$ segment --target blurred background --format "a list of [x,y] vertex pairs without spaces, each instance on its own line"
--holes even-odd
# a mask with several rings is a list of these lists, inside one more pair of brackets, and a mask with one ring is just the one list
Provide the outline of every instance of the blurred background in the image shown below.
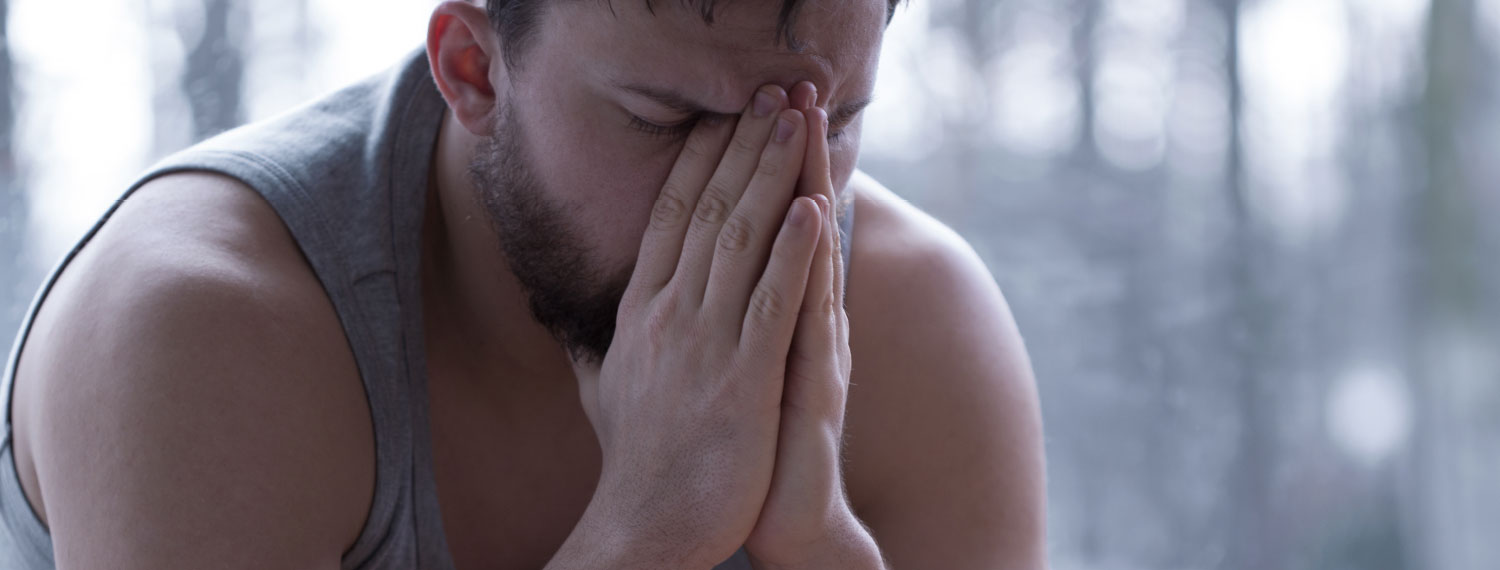
[[[966,236],[988,263],[1012,305],[1034,361],[1045,415],[1050,483],[1050,551],[1056,569],[1359,569],[1482,570],[1500,568],[1500,355],[1500,229],[1485,221],[1500,208],[1500,0],[916,0],[899,11],[886,37],[876,104],[867,113],[862,167]],[[42,277],[143,168],[163,155],[242,122],[259,120],[386,67],[421,43],[431,0],[0,0],[0,314],[0,328],[9,339]]]

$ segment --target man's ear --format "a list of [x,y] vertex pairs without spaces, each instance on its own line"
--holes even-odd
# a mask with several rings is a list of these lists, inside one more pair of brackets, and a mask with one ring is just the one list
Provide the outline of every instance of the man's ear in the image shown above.
[[508,81],[498,35],[491,25],[484,8],[462,0],[447,0],[438,5],[432,13],[427,36],[427,56],[436,85],[460,124],[476,136],[491,136],[498,109],[496,92],[505,92],[494,83]]

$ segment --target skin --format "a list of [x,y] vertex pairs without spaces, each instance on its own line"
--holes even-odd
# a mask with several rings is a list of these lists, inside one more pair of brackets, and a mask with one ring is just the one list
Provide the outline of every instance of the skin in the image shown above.
[[[449,546],[459,568],[707,568],[743,543],[759,568],[926,568],[1044,568],[1044,479],[1035,385],[1018,331],[995,281],[963,239],[854,169],[859,120],[821,130],[824,113],[870,95],[885,3],[806,2],[797,33],[807,50],[792,54],[768,41],[774,16],[750,3],[726,3],[710,29],[693,13],[660,2],[654,17],[628,4],[558,3],[517,70],[509,70],[481,8],[451,1],[436,8],[427,45],[436,80],[450,107],[433,154],[423,273],[435,468]],[[328,299],[273,210],[242,184],[213,174],[184,174],[158,179],[130,198],[63,275],[42,308],[21,362],[13,407],[17,464],[29,501],[52,530],[59,568],[248,567],[333,568],[361,530],[374,484],[373,434],[358,373]],[[525,288],[509,270],[467,170],[508,103],[523,128],[531,167],[550,201],[564,205],[599,274],[631,274],[612,347],[601,361],[575,360],[528,311]],[[727,217],[654,215],[669,178],[692,213],[737,132],[765,131],[742,164],[780,161],[779,175],[734,185]],[[684,117],[618,85],[625,82],[674,89],[726,117],[670,140],[628,129],[631,114],[666,125]],[[858,211],[847,299],[841,299],[843,271],[827,205],[849,197]],[[720,249],[723,223],[739,213],[754,232],[741,263]],[[739,117],[764,90],[787,108],[765,119]],[[775,285],[789,310],[758,315],[755,290]],[[666,463],[630,459],[674,452],[702,460],[695,468],[653,470]],[[772,119],[795,119],[796,138],[771,144]],[[716,439],[710,422],[722,421],[742,437]],[[682,151],[694,139],[707,149],[696,162]],[[813,221],[787,222],[798,208]]]

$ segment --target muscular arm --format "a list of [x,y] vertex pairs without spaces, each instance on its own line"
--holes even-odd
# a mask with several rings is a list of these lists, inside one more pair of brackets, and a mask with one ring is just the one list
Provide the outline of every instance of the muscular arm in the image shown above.
[[853,364],[846,430],[847,478],[852,501],[893,568],[1003,569],[1032,570],[1045,568],[1045,487],[1040,416],[1034,381],[1022,340],[1000,291],[978,257],[958,236],[867,178],[857,178],[857,225],[849,295]]
[[18,462],[29,497],[50,527],[58,568],[334,568],[363,525],[373,487],[374,458],[370,422],[355,365],[326,296],[269,206],[240,184],[207,175],[180,175],[159,180],[130,199],[66,272],[44,307],[21,360],[15,404]]

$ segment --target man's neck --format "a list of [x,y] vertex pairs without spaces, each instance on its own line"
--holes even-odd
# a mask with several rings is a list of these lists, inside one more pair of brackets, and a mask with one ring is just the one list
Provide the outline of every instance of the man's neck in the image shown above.
[[447,113],[444,118],[434,150],[423,233],[422,287],[429,353],[438,352],[461,359],[469,366],[493,373],[503,371],[509,377],[548,377],[571,373],[564,350],[530,314],[524,289],[510,270],[489,221],[478,200],[467,170],[478,139]]

